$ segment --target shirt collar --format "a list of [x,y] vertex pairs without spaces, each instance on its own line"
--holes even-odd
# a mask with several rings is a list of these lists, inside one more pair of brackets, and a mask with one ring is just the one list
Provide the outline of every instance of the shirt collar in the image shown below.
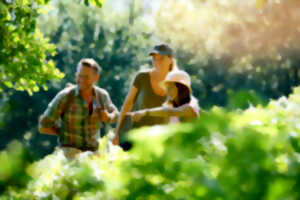
[[[75,96],[79,96],[80,92],[79,94],[79,90],[78,85],[76,85],[75,92]],[[93,84],[93,97],[97,96],[96,95],[95,87]]]

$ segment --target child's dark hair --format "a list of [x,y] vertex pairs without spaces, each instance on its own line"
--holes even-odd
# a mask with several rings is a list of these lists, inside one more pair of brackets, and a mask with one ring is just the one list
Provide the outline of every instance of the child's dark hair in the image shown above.
[[174,100],[172,103],[174,107],[178,107],[185,104],[190,102],[191,100],[191,96],[190,91],[188,87],[182,84],[176,82],[175,85],[177,89],[177,93],[179,102],[178,105]]

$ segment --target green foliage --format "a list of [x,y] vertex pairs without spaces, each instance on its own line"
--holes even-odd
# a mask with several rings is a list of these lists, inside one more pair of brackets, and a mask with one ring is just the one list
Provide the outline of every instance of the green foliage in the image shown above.
[[[68,160],[64,155],[62,151],[57,149],[53,154],[47,156],[42,160],[36,162],[29,166],[23,167],[26,171],[22,172],[33,179],[28,183],[26,187],[10,188],[5,191],[4,195],[0,196],[0,199],[6,198],[21,199],[96,199],[109,199],[109,192],[105,185],[112,183],[112,179],[116,176],[120,176],[119,172],[120,162],[127,157],[125,153],[107,143],[107,139],[106,137],[101,140],[101,146],[98,148],[102,156],[94,155],[90,152],[83,153],[81,154],[73,160]],[[19,162],[20,157],[9,157]],[[9,169],[14,173],[14,169]],[[107,150],[111,152],[108,154]]]
[[[227,1],[231,10],[224,12],[218,12],[222,5],[213,1],[195,1],[198,5],[203,3],[202,12],[186,12],[187,5],[172,8],[172,13],[166,8],[162,18],[157,17],[159,36],[169,41],[177,49],[179,65],[191,74],[194,94],[199,98],[202,106],[224,105],[228,103],[229,111],[216,107],[202,114],[198,122],[164,127],[160,126],[133,131],[130,135],[135,144],[130,152],[125,152],[109,143],[106,137],[100,142],[100,156],[83,153],[72,161],[68,161],[59,150],[39,161],[29,164],[31,157],[19,144],[12,143],[7,150],[0,153],[0,199],[179,199],[299,199],[300,176],[299,159],[300,148],[299,123],[300,89],[296,88],[294,92],[288,99],[283,97],[276,101],[271,101],[264,109],[260,104],[265,105],[264,97],[274,97],[289,93],[292,85],[297,84],[298,71],[296,67],[299,62],[295,56],[299,48],[298,32],[288,31],[283,34],[290,36],[276,42],[270,42],[272,36],[263,42],[270,44],[268,50],[280,49],[285,40],[290,46],[284,48],[280,57],[274,57],[273,51],[253,51],[256,56],[247,55],[252,48],[243,48],[239,51],[240,44],[234,41],[246,41],[230,33],[239,33],[241,27],[265,28],[268,22],[277,21],[268,31],[276,33],[274,27],[284,30],[289,23],[276,17],[282,6],[293,13],[297,6],[292,6],[296,1],[281,1],[273,10],[273,0],[268,2],[256,0],[257,8],[248,12],[244,9],[236,9],[235,1]],[[72,81],[77,63],[82,57],[94,57],[104,69],[100,79],[100,86],[108,90],[114,102],[120,107],[126,94],[130,81],[137,70],[147,66],[150,60],[146,53],[153,44],[152,30],[143,20],[133,18],[139,13],[117,12],[107,8],[100,9],[84,5],[87,1],[55,1],[53,5],[56,9],[39,18],[39,28],[50,40],[43,37],[36,27],[35,18],[48,1],[22,1],[6,1],[0,3],[1,58],[0,63],[0,88],[12,87],[18,90],[26,90],[30,93],[38,90],[38,86],[43,86],[49,78],[61,78],[61,73],[54,68],[54,61],[60,70],[66,72],[66,78],[60,83],[53,83],[46,85],[50,90],[46,93],[40,92],[32,97],[22,93],[16,93],[12,96],[1,93],[0,105],[1,109],[0,115],[1,141],[5,142],[14,138],[22,140],[33,148],[39,153],[47,147],[54,145],[55,138],[37,135],[36,125],[38,117],[59,89],[63,88],[66,82]],[[202,25],[207,28],[190,30],[189,26],[195,28],[199,22],[197,13],[202,13]],[[244,36],[255,37],[267,35],[264,31],[250,32]],[[248,20],[257,12],[263,14],[266,20]],[[170,23],[165,19],[176,14],[185,12]],[[254,48],[256,44],[265,44],[260,41],[246,43]],[[241,25],[224,22],[229,19],[237,20]],[[290,24],[298,22],[293,15],[285,15],[292,20]],[[234,111],[235,108],[247,108],[249,104],[253,106],[244,111]],[[55,56],[53,46],[49,42],[53,42],[57,47]],[[181,18],[187,26],[181,29]],[[234,57],[235,53],[243,53],[241,57]],[[260,56],[271,60],[256,60]],[[92,5],[103,1],[89,1]],[[255,92],[244,90],[251,87]],[[185,20],[192,15],[194,20]],[[174,24],[180,31],[172,29]],[[223,13],[228,17],[219,17]],[[50,56],[53,61],[46,61]],[[278,34],[275,38],[282,39]]]
[[1,1],[0,6],[0,35],[1,33],[0,46],[1,51],[0,58],[0,92],[6,87],[22,91],[26,90],[30,94],[39,91],[40,86],[46,88],[46,81],[50,79],[61,79],[64,75],[55,68],[53,61],[47,61],[46,59],[47,55],[55,55],[55,46],[49,43],[49,39],[43,37],[40,31],[36,27],[36,19],[42,6],[48,2],[46,1]]
[[77,64],[81,58],[86,57],[94,58],[99,63],[103,70],[100,76],[99,85],[108,91],[114,103],[120,108],[125,97],[131,81],[136,72],[141,68],[147,68],[150,62],[150,58],[147,53],[153,47],[153,41],[151,38],[152,30],[148,23],[143,19],[136,17],[132,25],[129,19],[130,11],[126,9],[118,11],[114,8],[110,8],[108,3],[103,8],[89,7],[69,1],[59,1],[55,3],[55,9],[49,12],[49,15],[43,16],[39,19],[39,26],[43,31],[57,46],[57,53],[53,58],[60,70],[66,72],[66,78],[61,82],[61,88],[68,82],[74,82],[74,78]]
[[[46,82],[49,80],[58,80],[64,77],[64,74],[59,71],[52,60],[47,60],[47,56],[54,56],[56,53],[54,44],[49,43],[49,38],[45,38],[36,25],[37,18],[41,12],[46,12],[45,6],[48,4],[49,0],[28,0],[6,1],[5,0],[0,2],[0,54],[0,92],[7,88],[12,88],[19,91],[27,91],[31,96],[33,92],[38,92],[41,87],[47,90]],[[92,4],[101,7],[103,3],[103,0],[87,0],[85,4]]]
[[134,131],[132,138],[135,141],[131,159],[122,165],[123,185],[131,192],[124,199],[155,199],[159,198],[166,199],[282,199],[298,199],[300,195],[297,188],[299,184],[299,151],[298,147],[299,139],[299,115],[297,111],[300,105],[300,92],[298,87],[294,94],[290,96],[288,100],[284,98],[271,102],[266,108],[252,107],[243,112],[226,112],[219,108],[214,108],[210,112],[202,114],[199,120],[194,124],[186,124],[160,128],[156,127]]
[[248,91],[249,90],[242,90],[235,92],[231,91],[233,90],[228,90],[227,105],[226,107],[232,110],[237,109],[245,109],[249,107],[250,106],[265,105],[266,103],[263,99],[252,90]]
[[283,97],[276,101],[272,101],[265,107],[251,107],[244,111],[229,111],[216,107],[205,113],[202,113],[199,120],[191,124],[181,124],[166,126],[145,127],[131,132],[129,137],[134,141],[132,150],[125,152],[110,143],[109,137],[105,137],[101,140],[99,149],[100,155],[95,155],[87,152],[80,154],[73,160],[67,160],[59,150],[43,159],[27,167],[26,172],[32,179],[24,188],[11,188],[5,191],[1,198],[50,199],[112,199],[116,200],[133,199],[217,199],[229,200],[242,199],[249,200],[270,199],[299,199],[300,173],[299,163],[300,149],[299,118],[300,98],[300,88],[295,88],[294,93],[287,98]]
[[165,0],[155,14],[156,35],[163,40],[168,41],[176,50],[180,66],[194,76],[193,83],[197,96],[204,107],[213,105],[226,106],[228,90],[237,91],[245,88],[254,90],[257,94],[269,98],[278,98],[283,95],[289,95],[293,86],[299,85],[299,56],[300,32],[293,27],[299,27],[298,12],[300,6],[298,0],[275,1],[275,0],[224,1],[212,0],[208,1],[188,0],[184,2],[177,0]]
[[90,2],[93,6],[94,5],[101,8],[103,4],[104,0],[84,0],[84,4],[87,6],[89,6]]
[[0,170],[0,193],[1,193],[7,189],[16,189],[24,187],[30,179],[30,177],[26,172],[26,168],[32,161],[32,159],[28,152],[29,151],[25,148],[23,146],[20,142],[14,141],[8,145],[7,150],[1,152],[0,155],[0,161],[1,165]]

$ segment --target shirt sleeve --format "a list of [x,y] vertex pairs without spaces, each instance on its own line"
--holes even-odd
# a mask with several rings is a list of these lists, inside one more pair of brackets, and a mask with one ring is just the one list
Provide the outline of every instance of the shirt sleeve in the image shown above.
[[40,118],[39,122],[39,126],[45,128],[49,128],[54,127],[56,126],[56,122],[60,117],[63,112],[63,106],[66,102],[67,98],[65,97],[67,96],[65,92],[61,91],[63,92],[58,93],[53,100],[49,103],[47,108]]
[[105,109],[110,113],[114,112],[118,112],[118,110],[116,106],[112,103],[109,93],[106,91],[105,91],[102,96]]

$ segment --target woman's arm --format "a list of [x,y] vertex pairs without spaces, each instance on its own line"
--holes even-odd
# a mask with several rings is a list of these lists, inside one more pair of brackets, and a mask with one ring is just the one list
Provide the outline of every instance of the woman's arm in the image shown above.
[[165,106],[148,109],[146,109],[130,113],[133,121],[139,121],[142,117],[147,116],[166,117],[178,116],[179,117],[195,117],[199,116],[195,113],[194,109],[188,104],[186,104],[179,107],[174,108],[172,107],[165,107]]
[[119,134],[120,128],[124,119],[126,114],[130,111],[134,103],[136,96],[138,92],[138,89],[133,85],[132,85],[128,93],[122,108],[117,125],[116,130],[115,136],[113,140],[113,144],[116,145],[120,144],[119,143]]

